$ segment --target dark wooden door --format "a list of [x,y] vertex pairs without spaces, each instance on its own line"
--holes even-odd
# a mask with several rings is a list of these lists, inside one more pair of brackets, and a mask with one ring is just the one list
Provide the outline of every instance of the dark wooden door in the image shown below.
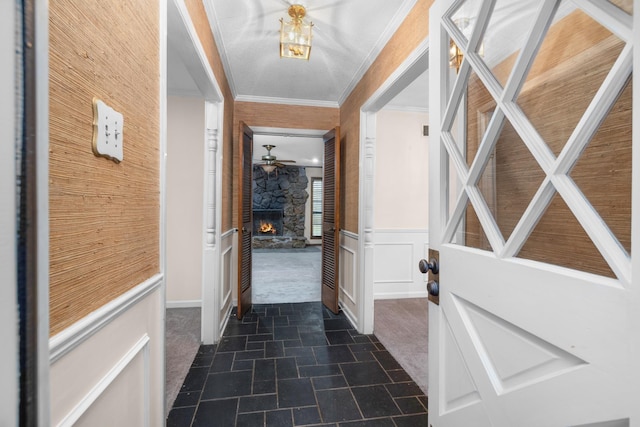
[[238,271],[238,290],[237,317],[240,319],[251,307],[252,254],[252,232],[253,228],[252,219],[252,161],[253,133],[251,129],[242,122],[240,122],[240,129],[242,140],[239,158],[239,203],[238,212],[239,224],[238,228],[239,232]]
[[339,297],[339,240],[340,218],[340,145],[339,126],[324,135],[323,212],[322,247],[322,303],[334,313],[339,313],[338,301]]

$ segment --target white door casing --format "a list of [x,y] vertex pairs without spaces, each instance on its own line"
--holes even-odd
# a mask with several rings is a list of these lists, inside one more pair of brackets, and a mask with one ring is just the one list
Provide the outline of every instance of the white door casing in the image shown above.
[[[437,427],[458,426],[637,426],[634,397],[639,367],[633,356],[639,347],[631,323],[640,310],[631,270],[639,267],[571,176],[572,170],[609,113],[632,74],[634,41],[639,39],[631,15],[607,1],[565,1],[521,2],[517,6],[531,7],[527,20],[515,24],[513,8],[500,16],[499,6],[516,4],[492,0],[436,0],[430,11],[430,112],[432,135],[430,142],[430,246],[440,252],[440,306],[429,305],[429,352],[430,424]],[[518,98],[546,35],[558,19],[571,13],[576,7],[621,40],[624,46],[580,118],[557,154],[550,149],[542,134],[520,106]],[[514,128],[544,176],[509,235],[502,235],[492,204],[481,190],[481,179],[506,123]],[[611,270],[611,277],[517,257],[554,198],[561,198]],[[478,77],[495,105],[474,158],[466,159],[466,97],[471,72]],[[493,30],[512,27],[523,39],[507,78],[499,80],[488,63],[492,55],[483,44],[490,24]],[[474,210],[488,247],[481,249],[464,246],[465,224],[470,205]],[[450,39],[463,51],[464,58],[457,74],[449,65]],[[640,165],[637,154],[632,163],[635,178]],[[468,18],[472,25],[461,25],[461,18]],[[631,230],[637,222],[631,214]]]
[[220,267],[222,255],[220,247],[221,233],[222,180],[221,176],[223,152],[222,145],[224,109],[224,97],[210,65],[205,51],[199,39],[184,0],[171,0],[167,2],[168,14],[169,39],[180,48],[181,58],[198,88],[205,103],[205,119],[203,135],[204,189],[202,207],[203,213],[202,236],[202,291],[201,338],[204,344],[212,344],[217,342],[225,325],[220,322],[223,300],[218,297],[223,287]]
[[[0,341],[4,344],[0,354],[0,377],[4,380],[0,381],[0,398],[4,403],[0,409],[0,425],[17,425],[19,421],[19,333],[17,292],[18,288],[16,243],[17,229],[17,206],[15,198],[18,189],[16,179],[16,140],[21,129],[14,129],[14,124],[18,123],[16,111],[19,81],[15,73],[15,63],[22,58],[21,52],[13,55],[7,55],[0,67],[0,84],[5,95],[0,101],[0,134],[4,142],[0,147],[0,195],[3,201],[0,211],[0,281],[3,285],[0,289]],[[0,31],[2,35],[0,42],[4,52],[16,51],[16,28],[18,19],[22,19],[22,15],[17,13],[15,4],[7,2],[0,4]]]
[[367,334],[373,333],[374,327],[374,270],[375,248],[374,223],[375,165],[375,153],[377,126],[376,122],[377,114],[383,107],[423,73],[428,69],[428,53],[429,41],[426,37],[361,107],[360,115],[359,174],[359,205],[358,251],[360,258],[358,269],[358,285],[356,301],[358,301],[357,327],[359,332]]

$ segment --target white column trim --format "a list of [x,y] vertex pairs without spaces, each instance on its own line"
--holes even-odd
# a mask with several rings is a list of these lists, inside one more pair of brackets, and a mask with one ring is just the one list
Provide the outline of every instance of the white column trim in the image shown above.
[[373,333],[374,317],[374,283],[373,266],[375,250],[374,223],[375,164],[376,120],[376,113],[361,110],[360,117],[360,147],[359,154],[360,158],[359,165],[360,176],[359,181],[359,236],[363,236],[358,242],[358,250],[357,263],[358,279],[356,283],[356,293],[358,302],[356,314],[358,318],[359,331],[366,334]]
[[206,140],[206,151],[205,156],[206,160],[205,183],[205,189],[206,211],[205,216],[206,220],[205,233],[206,237],[205,241],[205,245],[210,248],[216,248],[216,214],[217,188],[216,184],[217,164],[218,137],[217,116],[217,109],[215,104],[205,102]]

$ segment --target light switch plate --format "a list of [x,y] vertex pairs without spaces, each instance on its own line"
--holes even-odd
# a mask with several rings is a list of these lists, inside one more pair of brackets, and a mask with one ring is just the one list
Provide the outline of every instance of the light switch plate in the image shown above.
[[93,124],[93,151],[98,156],[103,156],[117,162],[123,161],[123,115],[107,105],[102,101],[94,97],[93,104],[94,119]]

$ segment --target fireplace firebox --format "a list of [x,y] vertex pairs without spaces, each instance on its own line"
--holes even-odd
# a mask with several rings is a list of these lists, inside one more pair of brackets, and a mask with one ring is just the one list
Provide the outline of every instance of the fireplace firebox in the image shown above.
[[253,236],[283,236],[283,209],[253,209]]

